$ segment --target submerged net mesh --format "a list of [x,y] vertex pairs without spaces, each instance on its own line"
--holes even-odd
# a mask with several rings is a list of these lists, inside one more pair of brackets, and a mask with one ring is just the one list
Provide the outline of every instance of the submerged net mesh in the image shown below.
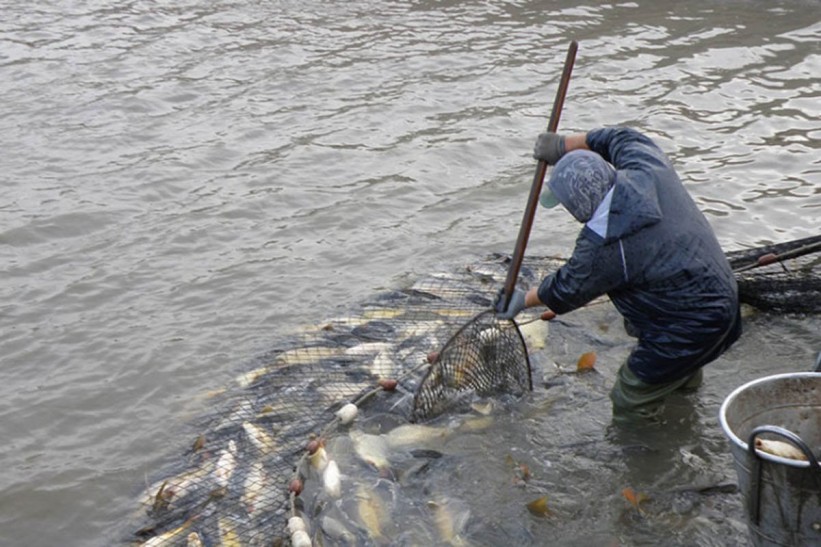
[[[487,363],[483,368],[456,366],[457,343],[441,353],[439,369],[451,380],[439,396],[424,390],[424,408],[417,418],[443,408],[436,404],[439,397],[448,397],[461,383],[483,394],[495,390],[521,391],[531,380],[522,366],[507,373],[500,372],[527,357],[524,344],[514,325],[500,326],[488,311],[507,271],[506,257],[496,255],[462,270],[427,276],[407,287],[381,293],[346,316],[330,319],[280,341],[279,347],[245,368],[215,403],[213,413],[193,423],[190,447],[181,463],[147,478],[147,486],[139,498],[141,517],[129,524],[128,539],[153,545],[219,544],[266,545],[288,544],[291,536],[285,528],[289,517],[306,509],[302,499],[289,493],[292,482],[309,491],[322,481],[322,476],[311,470],[309,448],[312,439],[322,438],[326,441],[348,433],[340,430],[337,411],[347,403],[356,402],[361,416],[391,415],[393,425],[409,422],[414,416],[414,397],[430,366],[429,353],[441,350],[465,323],[496,340],[491,346],[479,348],[472,364]],[[549,272],[524,266],[521,277],[534,281]],[[351,544],[372,544],[362,531],[353,526]],[[312,539],[323,533],[315,523],[309,527]],[[541,267],[556,268],[561,261],[542,262]],[[489,364],[494,371],[490,374],[475,374]],[[398,380],[395,388],[386,379]],[[335,544],[325,536],[325,545]]]
[[[362,419],[377,418],[392,426],[433,416],[470,395],[502,391],[521,393],[530,382],[518,330],[486,313],[507,272],[506,257],[496,255],[462,270],[424,277],[409,286],[377,295],[346,316],[330,319],[279,341],[279,347],[249,364],[213,405],[213,412],[192,423],[190,447],[176,464],[147,477],[146,487],[139,497],[140,517],[126,524],[125,541],[155,545],[288,545],[291,536],[285,527],[289,516],[312,509],[303,501],[309,493],[319,500],[308,517],[318,517],[337,506],[315,492],[323,477],[311,468],[309,449],[312,439],[332,440],[347,434],[335,413],[347,403],[356,402]],[[742,300],[763,303],[791,294],[787,302],[810,306],[808,313],[821,313],[821,262],[817,253],[787,264],[788,273],[778,263],[737,274]],[[530,286],[562,265],[562,259],[526,258],[520,276],[520,287]],[[309,523],[310,538],[325,544],[374,544],[356,526],[336,541],[315,523]],[[293,483],[304,489],[300,497],[288,492]],[[343,495],[360,496],[364,494],[345,490],[352,486],[342,483]],[[493,342],[487,346],[474,343],[482,338]],[[429,354],[441,352],[429,367]],[[459,341],[462,337],[474,342],[463,346]],[[766,251],[750,251],[753,258]],[[395,388],[386,379],[398,380]],[[737,257],[741,264],[750,257]]]

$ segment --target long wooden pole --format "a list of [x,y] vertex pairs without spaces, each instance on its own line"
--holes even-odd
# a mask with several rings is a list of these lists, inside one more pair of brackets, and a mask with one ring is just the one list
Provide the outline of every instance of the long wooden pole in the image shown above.
[[[539,160],[528,200],[504,287],[505,309],[507,308],[514,291],[534,219],[540,193],[548,166],[543,160]],[[557,132],[559,120],[566,95],[578,47],[578,43],[574,40],[570,43],[565,61],[562,75],[547,128],[547,132]]]

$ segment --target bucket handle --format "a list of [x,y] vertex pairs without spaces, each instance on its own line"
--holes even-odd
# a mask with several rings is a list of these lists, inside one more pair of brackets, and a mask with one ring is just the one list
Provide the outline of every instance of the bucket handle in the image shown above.
[[760,518],[761,461],[761,459],[755,447],[755,441],[757,436],[763,433],[768,433],[785,438],[785,439],[798,447],[807,457],[810,467],[820,468],[819,463],[812,451],[804,441],[796,434],[782,427],[769,425],[764,425],[754,428],[749,436],[748,445],[748,451],[752,457],[751,482],[750,488],[751,496],[749,510],[752,523],[758,526]]

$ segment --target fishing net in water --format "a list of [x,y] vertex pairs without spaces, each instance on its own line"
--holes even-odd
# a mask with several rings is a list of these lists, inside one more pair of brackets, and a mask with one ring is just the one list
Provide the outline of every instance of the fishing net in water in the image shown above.
[[[356,484],[356,461],[344,444],[333,445],[368,427],[389,433],[413,420],[427,420],[445,410],[459,412],[469,397],[500,392],[522,393],[530,388],[531,379],[521,332],[510,322],[498,322],[488,310],[508,271],[509,258],[497,255],[463,269],[424,277],[406,286],[379,294],[342,317],[332,318],[281,339],[275,349],[242,368],[226,390],[208,405],[214,410],[191,424],[190,438],[181,440],[180,446],[190,446],[172,466],[147,474],[145,489],[138,495],[139,517],[126,524],[125,542],[151,545],[306,545],[305,539],[314,544],[372,545],[376,543],[340,501],[364,496],[368,485]],[[817,252],[782,263],[771,264],[737,273],[742,301],[755,301],[768,309],[790,302],[804,306],[808,313],[821,313],[821,277]],[[520,277],[520,287],[531,286],[563,264],[560,259],[526,258]],[[756,261],[763,253],[782,252],[783,246],[728,254],[735,269]],[[316,463],[322,454],[335,463],[342,480],[335,484],[333,473],[320,472]],[[345,425],[339,414],[352,403],[359,413],[354,423]],[[289,518],[303,518],[306,533],[288,529]],[[345,530],[322,528],[331,520],[345,524]],[[412,544],[436,544],[434,535]],[[373,478],[380,477],[381,469],[372,469]],[[421,523],[413,531],[425,531]]]
[[[524,341],[513,322],[497,322],[489,311],[507,270],[507,257],[496,255],[467,268],[422,277],[401,288],[385,291],[340,317],[332,318],[281,339],[277,348],[242,368],[223,393],[213,396],[212,412],[191,424],[190,439],[180,442],[190,447],[176,465],[146,476],[146,487],[139,497],[140,517],[128,524],[127,541],[152,545],[207,545],[232,544],[251,545],[304,544],[305,535],[295,536],[287,527],[289,518],[299,514],[306,522],[308,539],[328,544],[374,544],[354,515],[340,513],[338,500],[361,496],[361,487],[352,478],[362,466],[348,450],[330,448],[337,439],[349,440],[350,430],[368,424],[384,432],[415,419],[427,419],[474,394],[487,395],[497,392],[522,393],[531,383]],[[323,450],[345,478],[337,491],[325,489],[325,472],[318,469],[315,461]],[[521,275],[524,283],[532,283],[556,269],[561,260],[542,262],[537,270],[526,265]],[[334,540],[319,526],[325,516],[346,524],[345,540]],[[489,344],[466,353],[457,340],[468,335],[486,339]],[[339,414],[353,403],[359,413],[353,426],[343,424]],[[430,354],[442,350],[431,366]]]
[[821,236],[813,236],[794,241],[727,253],[728,260],[734,270],[739,289],[740,300],[759,309],[784,313],[818,313],[821,308]]
[[423,379],[415,394],[412,414],[412,420],[426,420],[451,408],[467,395],[474,394],[484,396],[501,393],[521,394],[532,389],[531,369],[525,342],[515,322],[496,320],[494,311],[488,310],[480,314],[461,328],[447,343],[441,351],[431,356],[432,365]]

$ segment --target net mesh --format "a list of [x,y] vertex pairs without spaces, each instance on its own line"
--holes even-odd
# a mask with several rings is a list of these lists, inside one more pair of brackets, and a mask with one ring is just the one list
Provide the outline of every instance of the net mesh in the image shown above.
[[[488,312],[507,271],[507,257],[495,255],[468,267],[423,277],[402,288],[379,293],[345,315],[310,326],[279,341],[278,347],[245,366],[222,393],[214,396],[211,412],[191,424],[190,439],[181,443],[190,446],[180,461],[146,478],[146,486],[138,496],[139,516],[127,524],[126,541],[156,545],[218,544],[267,545],[288,544],[291,536],[285,527],[291,514],[307,511],[304,500],[309,491],[314,497],[323,477],[311,468],[309,447],[314,438],[329,441],[350,433],[340,426],[336,412],[353,401],[360,409],[360,420],[375,416],[394,425],[428,417],[447,407],[443,399],[458,395],[461,401],[470,390],[485,394],[505,389],[519,393],[530,382],[522,339],[513,323],[499,324]],[[524,266],[520,277],[535,280],[555,269],[562,261],[541,261],[538,268]],[[468,337],[485,337],[488,342],[471,354],[457,342]],[[448,382],[437,395],[435,382],[427,370],[438,370]],[[353,544],[370,544],[370,540],[352,525]],[[429,355],[441,351],[435,367],[430,366]],[[290,494],[294,484],[305,490],[300,497]],[[415,394],[420,391],[421,407],[415,412]],[[311,525],[312,540],[324,533]],[[396,380],[395,388],[385,381]]]
[[[761,310],[785,313],[818,313],[821,308],[821,246],[821,236],[813,236],[789,242],[727,253],[731,265],[736,272],[735,276],[738,284],[740,300]],[[768,254],[787,257],[797,254],[794,258],[788,258],[763,266],[757,265],[759,259]]]
[[[210,412],[190,424],[190,438],[179,443],[188,447],[172,464],[147,476],[145,486],[137,496],[138,516],[125,524],[124,541],[160,545],[287,545],[291,539],[286,527],[289,515],[309,510],[303,501],[323,480],[311,467],[308,447],[313,439],[331,440],[347,434],[335,413],[352,401],[360,409],[360,419],[377,418],[394,426],[413,420],[426,420],[445,410],[454,410],[473,393],[524,392],[530,385],[526,351],[518,331],[510,322],[498,322],[488,310],[508,271],[507,257],[497,254],[463,269],[424,277],[397,290],[384,291],[342,317],[333,318],[281,339],[275,349],[246,365],[221,394],[214,396]],[[788,272],[778,263],[737,274],[742,299],[770,309],[801,305],[809,313],[821,313],[821,262],[817,253],[787,263]],[[560,258],[526,258],[520,274],[520,287],[531,286],[563,264]],[[355,526],[344,542],[364,545],[373,543]],[[311,525],[310,538],[334,545],[325,532]],[[731,262],[748,263],[767,249],[731,257]],[[305,490],[299,497],[289,491],[295,483]],[[335,505],[317,497],[326,511]],[[395,388],[384,380],[396,380]]]
[[498,321],[492,311],[484,311],[466,324],[451,338],[440,352],[431,357],[432,365],[423,379],[414,397],[412,419],[416,421],[429,419],[453,407],[467,395],[474,394],[484,396],[500,393],[520,394],[532,389],[532,378],[526,346],[519,330],[514,321]]

